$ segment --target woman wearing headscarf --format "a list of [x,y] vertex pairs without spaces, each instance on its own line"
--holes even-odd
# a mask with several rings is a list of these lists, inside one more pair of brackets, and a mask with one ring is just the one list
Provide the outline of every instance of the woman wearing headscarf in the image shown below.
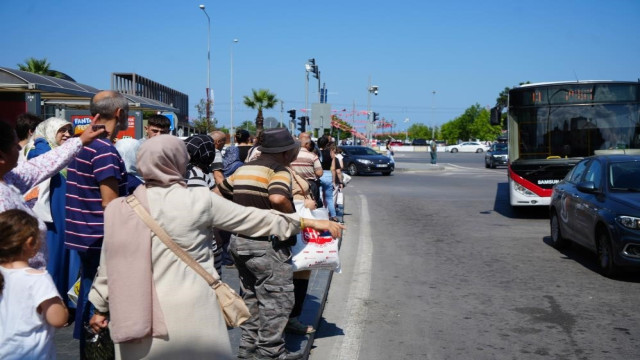
[[143,183],[142,177],[138,173],[136,163],[137,152],[141,142],[140,140],[129,138],[117,140],[114,146],[123,160],[127,174],[127,194],[132,194],[135,189],[136,188]]
[[[212,191],[215,186],[215,180],[212,174],[212,164],[215,158],[216,151],[212,136],[206,135],[193,135],[184,140],[189,157],[189,161],[185,176],[187,187],[205,187]],[[210,242],[214,257],[214,264],[216,271],[220,274],[222,269],[223,261],[223,239],[219,235],[219,231],[212,234]]]
[[[48,254],[47,270],[50,274],[63,300],[68,307],[75,308],[75,304],[69,300],[67,292],[77,280],[80,268],[80,259],[76,251],[70,250],[64,246],[65,236],[65,205],[67,188],[66,181],[66,167],[36,187],[38,199],[35,204],[34,209],[39,218],[45,222],[47,227],[46,236],[46,242]],[[52,117],[39,124],[34,133],[34,147],[26,154],[29,160],[44,154],[64,144],[72,135],[72,124],[64,119]]]
[[[78,154],[84,145],[88,145],[97,137],[104,133],[104,129],[94,130],[91,125],[77,138],[72,138],[43,155],[38,157],[18,164],[19,153],[21,149],[15,130],[7,122],[0,121],[0,212],[10,209],[21,209],[33,216],[37,216],[23,198],[25,193],[36,185],[56,174],[69,164],[74,157]],[[33,259],[29,261],[30,266],[36,268],[43,268],[46,264],[46,241]],[[38,219],[39,227],[43,238],[45,237],[47,228],[44,221]],[[96,123],[94,118],[92,124]]]
[[[95,332],[108,325],[116,347],[116,358],[191,359],[232,359],[232,354],[227,329],[214,292],[206,281],[163,244],[139,218],[123,197],[110,202],[105,211],[105,234],[100,261],[100,267],[89,296],[97,311],[90,323]],[[213,273],[212,253],[208,245],[212,226],[254,237],[273,235],[284,240],[299,231],[301,225],[318,229],[327,228],[336,237],[343,227],[335,223],[310,219],[300,219],[298,215],[241,206],[222,198],[205,187],[187,187],[184,177],[189,159],[184,141],[169,135],[160,135],[144,141],[138,153],[138,169],[146,184],[137,188],[134,194],[141,204],[178,245],[208,271]]]

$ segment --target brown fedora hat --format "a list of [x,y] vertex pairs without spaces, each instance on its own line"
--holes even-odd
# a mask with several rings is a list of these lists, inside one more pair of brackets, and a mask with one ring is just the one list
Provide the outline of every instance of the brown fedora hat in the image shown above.
[[287,151],[295,148],[300,146],[300,142],[294,139],[290,133],[284,128],[277,128],[275,129],[269,129],[264,131],[263,136],[263,140],[261,146],[259,146],[257,150],[263,153],[278,153]]

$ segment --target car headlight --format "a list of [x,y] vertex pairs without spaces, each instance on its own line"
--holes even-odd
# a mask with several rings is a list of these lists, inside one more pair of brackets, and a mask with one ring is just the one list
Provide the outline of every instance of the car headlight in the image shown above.
[[621,225],[627,228],[634,229],[640,229],[640,218],[628,216],[619,216],[615,218]]
[[365,159],[356,159],[356,161],[366,165],[369,165],[373,163],[371,160]]
[[525,196],[533,197],[537,195],[531,191],[527,189],[521,185],[515,182],[514,183],[514,190],[519,193]]

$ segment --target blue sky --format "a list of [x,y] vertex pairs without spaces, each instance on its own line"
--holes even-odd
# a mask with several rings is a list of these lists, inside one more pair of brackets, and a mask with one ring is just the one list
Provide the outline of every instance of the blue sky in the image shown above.
[[[594,1],[590,0],[484,1],[292,1],[213,1],[209,0],[107,1],[2,0],[0,6],[0,66],[15,68],[28,57],[47,58],[55,69],[67,73],[79,82],[99,88],[109,88],[111,72],[134,72],[188,94],[190,99],[190,117],[197,116],[194,106],[205,94],[207,79],[207,19],[197,5],[204,4],[211,19],[211,83],[215,93],[215,116],[221,125],[229,126],[230,102],[230,53],[234,37],[240,40],[233,48],[234,124],[255,119],[255,112],[242,105],[242,96],[250,94],[252,88],[268,88],[284,101],[284,119],[289,118],[285,110],[305,108],[305,61],[314,57],[329,91],[329,102],[334,110],[366,109],[369,77],[379,88],[379,96],[371,96],[371,108],[387,120],[395,120],[399,131],[414,123],[439,125],[456,117],[471,105],[493,106],[500,90],[523,81],[539,82],[567,80],[613,80],[636,81],[640,76],[640,0]],[[317,80],[311,77],[309,99],[317,99]],[[264,114],[280,119],[280,106]]]

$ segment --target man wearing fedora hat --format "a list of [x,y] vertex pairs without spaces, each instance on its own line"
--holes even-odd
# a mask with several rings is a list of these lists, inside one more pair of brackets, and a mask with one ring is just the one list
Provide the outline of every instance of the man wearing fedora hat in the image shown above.
[[[235,234],[231,240],[229,251],[234,259],[240,277],[243,297],[251,313],[251,318],[241,325],[242,333],[238,354],[238,358],[273,359],[301,359],[302,353],[289,353],[284,347],[284,331],[294,304],[294,289],[290,247],[291,243],[290,239],[275,239],[270,236],[251,238]],[[292,176],[287,168],[298,155],[300,145],[285,128],[265,130],[262,144],[258,149],[261,153],[260,157],[247,163],[220,184],[217,191],[227,198],[239,204],[265,209],[272,209],[287,213],[295,212],[292,194]]]

